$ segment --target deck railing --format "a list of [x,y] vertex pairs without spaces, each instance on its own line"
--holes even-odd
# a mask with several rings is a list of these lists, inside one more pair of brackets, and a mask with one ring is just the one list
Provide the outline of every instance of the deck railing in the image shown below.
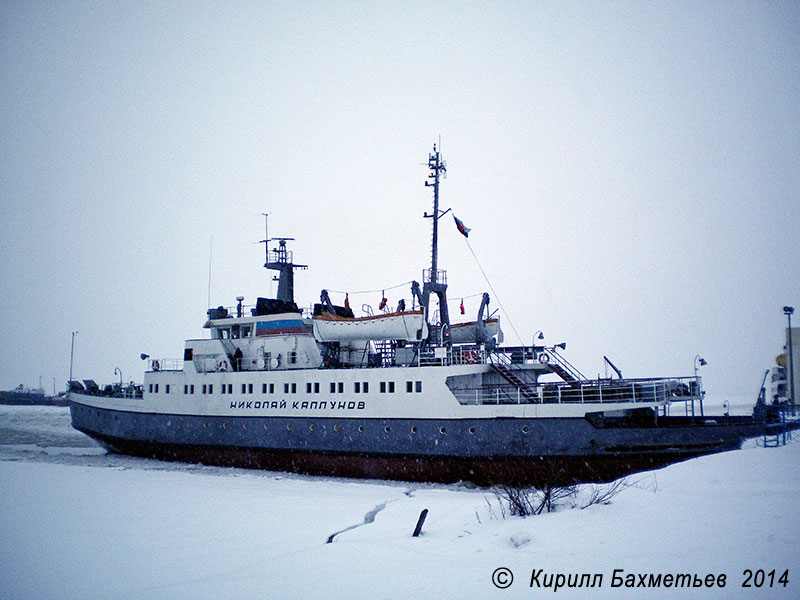
[[542,383],[524,388],[505,383],[466,388],[461,388],[450,390],[461,404],[506,404],[529,403],[532,395],[538,399],[536,403],[548,404],[565,403],[640,403],[653,404],[677,401],[682,402],[690,402],[701,399],[703,395],[698,378],[693,377],[609,380],[588,380],[572,382]]
[[183,359],[165,358],[159,359],[150,359],[148,365],[150,371],[183,371]]

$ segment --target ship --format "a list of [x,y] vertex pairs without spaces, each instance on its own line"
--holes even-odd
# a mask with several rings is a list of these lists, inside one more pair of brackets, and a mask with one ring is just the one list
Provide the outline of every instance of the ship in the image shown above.
[[[535,334],[531,345],[505,345],[499,316],[489,312],[490,296],[484,292],[474,321],[451,322],[447,297],[447,272],[438,268],[438,221],[451,211],[439,209],[439,189],[447,167],[436,145],[428,156],[426,185],[433,191],[432,232],[431,267],[410,284],[410,306],[403,300],[390,307],[384,297],[378,307],[356,317],[346,295],[343,305],[333,304],[329,290],[321,290],[318,304],[300,309],[294,298],[294,272],[309,266],[295,263],[290,238],[266,238],[266,269],[276,272],[277,296],[246,305],[240,295],[236,304],[208,309],[202,337],[186,340],[181,359],[142,357],[147,363],[142,384],[100,386],[92,380],[69,381],[68,397],[73,427],[94,439],[111,452],[167,460],[331,476],[433,482],[470,482],[475,485],[567,485],[584,482],[604,482],[710,453],[739,449],[745,439],[765,434],[762,416],[708,416],[701,410],[704,393],[700,376],[625,379],[615,366],[616,377],[587,379],[564,357],[565,345],[539,345]],[[459,231],[467,237],[469,230],[452,214]]]

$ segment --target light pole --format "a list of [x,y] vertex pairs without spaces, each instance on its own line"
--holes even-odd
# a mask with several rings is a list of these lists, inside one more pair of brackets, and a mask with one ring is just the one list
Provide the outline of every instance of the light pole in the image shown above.
[[117,367],[116,366],[114,372],[116,373],[114,374],[119,373],[120,381],[120,389],[121,389],[123,384],[122,371]]
[[[696,389],[696,393],[700,395],[700,407],[701,417],[704,416],[703,403],[703,393],[700,389],[698,378],[698,369],[700,366],[704,366],[708,364],[707,361],[698,354],[695,356],[694,363],[694,372]],[[694,407],[694,400],[692,400],[693,406]],[[692,410],[693,414],[694,414],[694,409]]]
[[531,354],[532,359],[536,360],[536,340],[544,340],[543,330],[537,330],[533,337],[532,343]]
[[788,330],[787,330],[789,358],[789,377],[790,403],[795,404],[794,382],[793,369],[792,331],[791,330],[791,316],[794,312],[794,308],[790,306],[784,306],[783,310],[787,317],[788,321]]
[[696,379],[698,376],[698,370],[699,366],[703,366],[707,365],[707,361],[699,355],[696,355],[694,361],[694,375]]
[[73,331],[72,334],[71,350],[70,359],[70,368],[69,381],[71,382],[73,379],[73,368],[74,348],[74,344],[75,336],[80,332],[76,331]]

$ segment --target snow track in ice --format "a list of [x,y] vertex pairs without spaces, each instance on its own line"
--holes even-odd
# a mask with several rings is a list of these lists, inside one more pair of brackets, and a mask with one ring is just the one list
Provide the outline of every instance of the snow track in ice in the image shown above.
[[353,525],[334,533],[329,536],[326,543],[332,543],[335,537],[342,533],[346,532],[365,525],[373,523],[376,517],[376,515],[386,507],[387,502],[383,502],[366,513],[362,522],[358,524]]

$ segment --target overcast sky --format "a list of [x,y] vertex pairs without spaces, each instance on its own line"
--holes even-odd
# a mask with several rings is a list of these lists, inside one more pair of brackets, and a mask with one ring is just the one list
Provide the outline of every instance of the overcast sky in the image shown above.
[[[76,330],[74,376],[110,383],[118,366],[125,380],[142,381],[142,351],[156,357],[181,357],[184,339],[204,336],[211,262],[211,305],[233,305],[238,294],[249,304],[276,291],[263,266],[264,213],[269,213],[270,236],[294,236],[295,261],[310,266],[296,275],[296,300],[304,307],[317,300],[320,290],[385,290],[391,306],[409,290],[388,288],[417,278],[429,264],[431,191],[424,187],[427,155],[439,138],[448,169],[440,200],[473,230],[468,239],[508,316],[501,314],[507,342],[528,344],[540,328],[549,344],[567,341],[566,357],[588,376],[604,375],[604,353],[628,376],[691,375],[697,353],[709,362],[701,371],[710,396],[757,395],[762,376],[783,347],[786,303],[800,308],[800,5],[796,2],[503,2],[369,2],[9,2],[0,6],[0,390],[21,384],[63,390],[69,371],[71,333]],[[487,283],[449,216],[442,222],[440,268],[447,270],[452,312],[464,298],[471,319]],[[350,295],[353,308],[380,302],[380,293]]]

